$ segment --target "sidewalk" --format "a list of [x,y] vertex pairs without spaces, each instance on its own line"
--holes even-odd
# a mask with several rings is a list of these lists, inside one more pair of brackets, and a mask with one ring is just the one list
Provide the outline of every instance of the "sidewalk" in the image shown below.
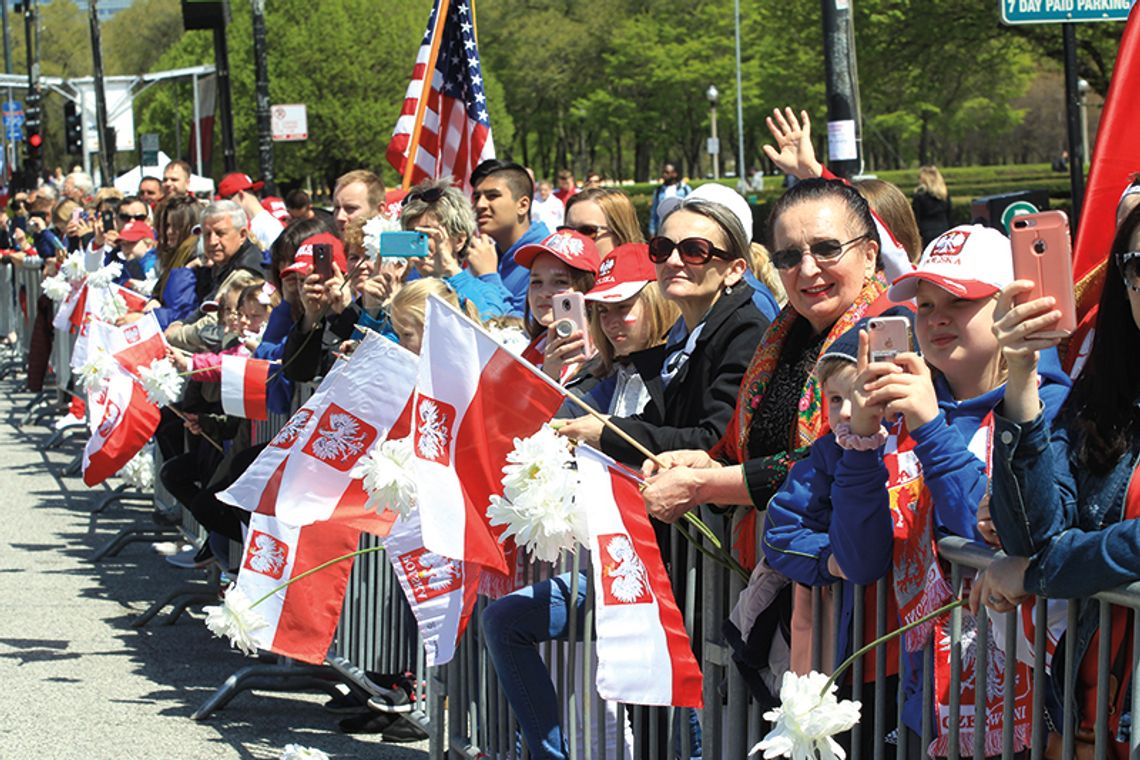
[[38,449],[49,433],[43,426],[15,427],[29,394],[11,392],[17,385],[9,380],[0,384],[0,609],[0,758],[101,759],[132,757],[175,758],[277,758],[285,744],[295,743],[323,750],[333,757],[426,759],[426,744],[394,745],[380,743],[378,736],[348,736],[337,731],[337,717],[322,710],[323,694],[242,693],[222,711],[199,723],[189,716],[231,673],[253,662],[210,636],[198,607],[167,627],[162,615],[140,630],[129,622],[174,584],[198,579],[197,572],[172,568],[147,543],[131,544],[117,557],[92,564],[90,554],[123,526],[150,520],[148,507],[114,505],[101,515],[92,515],[91,507],[105,491],[86,488],[78,477],[60,479],[57,474],[80,449],[82,436],[65,443],[61,449],[44,453]]

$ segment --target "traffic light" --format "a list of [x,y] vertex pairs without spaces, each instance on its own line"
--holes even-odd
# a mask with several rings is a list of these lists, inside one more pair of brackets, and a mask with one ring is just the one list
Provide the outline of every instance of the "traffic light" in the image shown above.
[[69,155],[83,155],[83,128],[81,114],[78,104],[70,100],[65,103],[64,117],[66,150]]
[[25,159],[25,164],[33,175],[38,175],[42,167],[42,149],[43,145],[42,126],[42,94],[38,88],[29,88],[25,102],[25,121],[24,125],[26,150]]

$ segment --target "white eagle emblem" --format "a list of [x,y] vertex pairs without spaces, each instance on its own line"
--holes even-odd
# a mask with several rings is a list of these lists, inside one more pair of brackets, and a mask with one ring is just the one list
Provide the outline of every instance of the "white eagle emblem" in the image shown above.
[[619,534],[610,539],[606,546],[606,552],[615,564],[611,566],[607,564],[604,570],[606,577],[612,579],[609,585],[610,594],[620,603],[629,604],[637,601],[647,594],[648,586],[647,572],[643,562],[638,556],[628,537]]
[[455,561],[432,552],[426,552],[418,557],[421,575],[426,586],[433,591],[447,590],[461,580],[461,572],[459,563]]
[[312,417],[313,412],[308,409],[300,409],[294,414],[278,432],[271,441],[269,445],[280,448],[288,448],[294,443],[301,433],[304,428]]
[[261,574],[276,578],[281,578],[286,566],[288,555],[287,545],[268,534],[256,530],[250,540],[250,544],[245,565],[250,569]]
[[561,253],[571,258],[574,258],[583,254],[584,250],[584,245],[581,239],[567,233],[555,237],[547,242],[547,247],[556,252]]
[[357,456],[363,451],[368,433],[362,430],[359,420],[347,413],[333,413],[328,416],[328,427],[319,427],[311,445],[313,455],[322,460],[342,460]]
[[448,446],[450,435],[445,414],[439,408],[433,400],[425,399],[420,402],[418,410],[418,421],[416,441],[417,452],[421,458],[429,460],[438,460],[444,457]]

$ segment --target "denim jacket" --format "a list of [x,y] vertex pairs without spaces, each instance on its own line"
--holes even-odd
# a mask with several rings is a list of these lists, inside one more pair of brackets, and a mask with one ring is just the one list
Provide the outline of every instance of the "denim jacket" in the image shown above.
[[[1067,425],[1050,428],[1043,414],[1021,426],[998,415],[994,451],[994,474],[991,513],[1007,554],[1032,557],[1023,579],[1026,592],[1057,598],[1080,598],[1140,579],[1140,519],[1123,520],[1127,492],[1140,460],[1140,437],[1134,436],[1129,449],[1108,473],[1097,475],[1080,465],[1070,441],[1074,433]],[[1080,599],[1076,637],[1076,663],[1082,662],[1099,624],[1098,609],[1086,599]],[[1058,645],[1052,670],[1057,695],[1062,694],[1064,647]]]

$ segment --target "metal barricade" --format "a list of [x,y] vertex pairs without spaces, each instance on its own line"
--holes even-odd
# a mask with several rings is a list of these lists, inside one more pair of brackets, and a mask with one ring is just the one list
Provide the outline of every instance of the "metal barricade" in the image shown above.
[[6,337],[17,331],[19,323],[16,317],[17,313],[17,306],[14,275],[13,270],[15,265],[10,259],[4,258],[0,263],[0,337]]
[[20,337],[22,349],[25,357],[29,351],[32,333],[38,311],[38,302],[42,287],[42,272],[43,260],[36,256],[29,256],[24,259],[22,266],[16,267],[16,290],[18,294],[22,293],[23,309],[22,329]]

